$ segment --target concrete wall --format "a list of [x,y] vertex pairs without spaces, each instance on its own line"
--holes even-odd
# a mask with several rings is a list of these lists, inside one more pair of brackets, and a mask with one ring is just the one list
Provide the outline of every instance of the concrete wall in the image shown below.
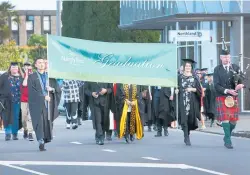
[[34,19],[34,33],[37,34],[41,34],[41,29],[42,31],[41,24],[41,16],[35,16]]
[[27,41],[27,37],[26,26],[26,16],[20,16],[19,19],[20,19],[19,28],[19,45],[24,46],[22,45],[26,45]]

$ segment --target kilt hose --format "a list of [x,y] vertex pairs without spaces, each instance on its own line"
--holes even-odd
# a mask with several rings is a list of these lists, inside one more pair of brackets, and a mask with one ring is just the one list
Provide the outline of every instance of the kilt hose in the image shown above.
[[238,97],[234,97],[235,102],[235,106],[234,106],[230,108],[228,108],[225,104],[225,102],[226,96],[219,96],[221,97],[216,97],[216,102],[217,116],[217,120],[222,121],[228,120],[229,121],[234,121],[234,122],[238,121],[239,117],[239,110],[238,101]]

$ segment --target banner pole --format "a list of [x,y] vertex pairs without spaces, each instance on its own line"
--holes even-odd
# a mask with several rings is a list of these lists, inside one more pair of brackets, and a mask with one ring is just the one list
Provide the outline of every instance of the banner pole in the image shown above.
[[[49,73],[49,69],[50,63],[49,62],[48,47],[48,34],[46,34],[47,42],[47,72],[48,78],[46,84],[47,84],[46,87],[50,87],[49,82],[49,76],[50,78]],[[48,120],[51,120],[50,111],[50,100],[48,103]],[[50,96],[50,92],[48,91],[47,90],[48,94],[46,95]]]

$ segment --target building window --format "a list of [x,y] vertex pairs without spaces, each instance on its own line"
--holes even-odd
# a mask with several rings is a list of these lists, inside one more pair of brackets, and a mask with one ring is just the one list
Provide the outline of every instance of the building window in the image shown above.
[[43,16],[43,30],[46,31],[50,31],[51,29],[51,23],[50,16]]
[[16,22],[14,17],[12,17],[11,20],[11,30],[14,31],[18,31],[18,23]]
[[12,38],[11,36],[12,40],[14,40],[16,43],[16,45],[19,45],[19,31],[18,30],[16,31],[12,31]]
[[189,46],[191,47],[187,47],[187,58],[194,60],[194,46]]
[[26,30],[29,31],[33,31],[34,29],[34,16],[26,16]]

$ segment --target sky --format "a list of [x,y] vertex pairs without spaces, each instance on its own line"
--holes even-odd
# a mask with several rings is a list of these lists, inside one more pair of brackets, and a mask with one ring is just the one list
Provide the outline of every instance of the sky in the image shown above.
[[15,10],[56,10],[56,0],[0,0],[0,3],[4,1],[8,1],[12,3],[12,4],[16,6]]

